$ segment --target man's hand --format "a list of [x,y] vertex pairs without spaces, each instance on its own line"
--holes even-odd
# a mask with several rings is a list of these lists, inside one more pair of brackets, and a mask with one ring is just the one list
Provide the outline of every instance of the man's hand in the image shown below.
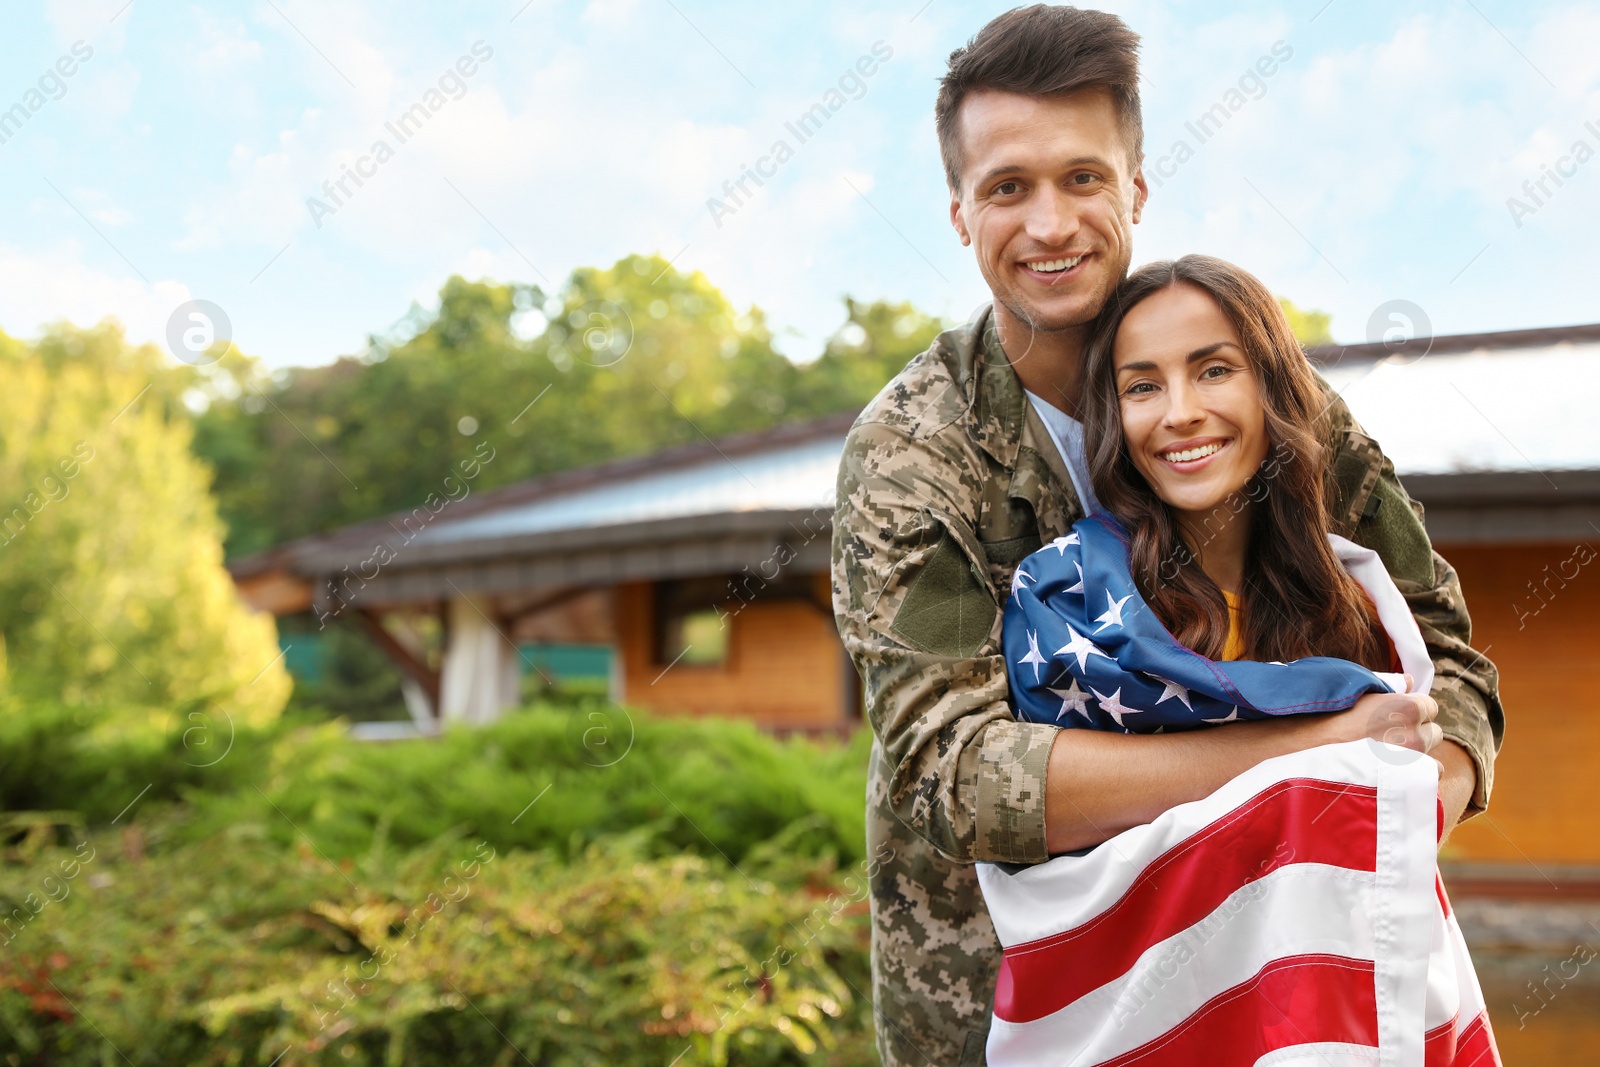
[[1439,794],[1444,814],[1444,836],[1440,842],[1441,847],[1461,819],[1476,789],[1477,777],[1475,763],[1462,745],[1447,739],[1428,753],[1440,764]]

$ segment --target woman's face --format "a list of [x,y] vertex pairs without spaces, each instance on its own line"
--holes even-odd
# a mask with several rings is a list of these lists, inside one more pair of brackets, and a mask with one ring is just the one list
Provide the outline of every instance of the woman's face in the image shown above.
[[1114,340],[1113,355],[1121,420],[1129,456],[1160,499],[1181,514],[1203,521],[1254,475],[1267,456],[1269,447],[1260,385],[1234,327],[1211,295],[1196,286],[1181,282],[1150,295],[1125,315]]

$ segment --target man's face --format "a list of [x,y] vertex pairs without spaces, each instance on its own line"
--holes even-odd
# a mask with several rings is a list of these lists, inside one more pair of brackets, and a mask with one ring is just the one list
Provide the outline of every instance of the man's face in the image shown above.
[[973,245],[980,269],[994,296],[1015,318],[1044,333],[1084,325],[1096,315],[1126,271],[1131,257],[1131,226],[1139,220],[1148,189],[1121,136],[1112,95],[1105,89],[1091,88],[1062,97],[1043,98],[990,90],[975,91],[962,102],[959,116],[964,158],[961,194],[952,196],[951,220],[963,243]]

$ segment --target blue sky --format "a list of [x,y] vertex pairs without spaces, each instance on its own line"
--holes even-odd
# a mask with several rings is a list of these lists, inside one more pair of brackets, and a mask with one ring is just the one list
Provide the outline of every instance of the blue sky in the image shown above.
[[[558,285],[572,268],[653,251],[706,274],[739,304],[764,307],[790,355],[808,359],[842,318],[842,296],[903,299],[961,320],[988,297],[972,258],[950,231],[930,107],[946,55],[1006,4],[857,0],[781,5],[670,0],[516,0],[438,4],[272,0],[208,6],[113,0],[12,5],[0,44],[0,110],[44,101],[0,142],[0,329],[29,338],[48,320],[118,318],[135,340],[160,339],[173,308],[191,297],[213,301],[229,313],[238,345],[276,365],[324,363],[393,328],[414,300],[427,306],[450,273]],[[1600,5],[1478,0],[1422,4],[1314,0],[1281,4],[1110,3],[1145,39],[1146,155],[1166,164],[1135,238],[1135,263],[1196,250],[1234,259],[1301,304],[1331,311],[1337,339],[1364,341],[1373,311],[1393,299],[1414,301],[1437,334],[1600,321],[1593,260],[1600,212]],[[784,138],[796,151],[734,213],[714,217],[706,202]],[[880,57],[822,129],[802,144],[784,126],[820,100],[877,45]],[[1288,54],[1203,143],[1187,128],[1275,48]],[[329,214],[314,215],[307,202],[358,162],[371,175]],[[445,102],[404,144],[384,128],[441,85]],[[360,162],[381,137],[394,156]],[[1545,178],[1537,203],[1522,187]],[[1598,156],[1578,163],[1579,140]]]

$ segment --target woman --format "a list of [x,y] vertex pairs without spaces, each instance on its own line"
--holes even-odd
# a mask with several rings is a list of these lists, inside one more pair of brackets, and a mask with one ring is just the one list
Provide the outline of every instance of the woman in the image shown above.
[[[1010,682],[1019,718],[1069,727],[1148,732],[1295,714],[1426,699],[1433,668],[1410,610],[1375,554],[1331,533],[1323,482],[1324,394],[1271,292],[1245,271],[1212,257],[1190,256],[1141,268],[1121,285],[1097,323],[1086,356],[1085,425],[1092,485],[1104,509],[1021,563],[1003,621]],[[997,1067],[1066,1062],[1090,1064],[1311,1062],[1332,1048],[1351,1062],[1497,1064],[1483,998],[1436,874],[1437,779],[1426,756],[1352,742],[1262,762],[1202,800],[1179,806],[1096,847],[1025,868],[979,863],[978,878],[1004,950],[987,1057]]]
[[1322,483],[1325,397],[1277,302],[1258,279],[1213,257],[1193,255],[1144,267],[1125,280],[1098,321],[1088,349],[1084,401],[1091,481],[1106,512],[1081,521],[1069,536],[1025,560],[1015,575],[1004,627],[1018,717],[1065,726],[1151,731],[1298,712],[1343,710],[1365,697],[1375,710],[1395,692],[1428,692],[1432,665],[1404,601],[1373,554],[1326,532],[1331,526]]

